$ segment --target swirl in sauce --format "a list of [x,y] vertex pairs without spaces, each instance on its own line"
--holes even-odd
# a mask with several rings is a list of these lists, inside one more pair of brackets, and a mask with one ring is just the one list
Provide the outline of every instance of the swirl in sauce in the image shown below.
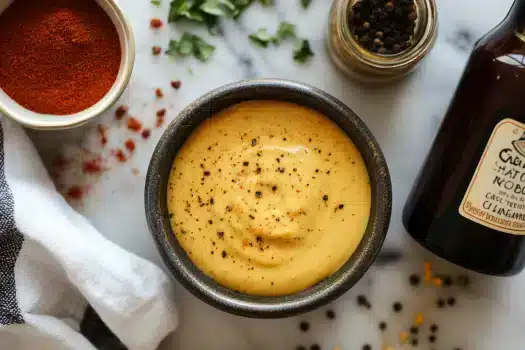
[[270,296],[287,295],[309,288],[334,273],[349,259],[364,235],[370,214],[371,194],[369,178],[364,161],[356,147],[346,134],[330,120],[314,110],[291,103],[276,101],[246,101],[224,110],[202,123],[181,148],[171,170],[167,196],[172,228],[178,240],[192,261],[206,274],[222,285],[243,293]]

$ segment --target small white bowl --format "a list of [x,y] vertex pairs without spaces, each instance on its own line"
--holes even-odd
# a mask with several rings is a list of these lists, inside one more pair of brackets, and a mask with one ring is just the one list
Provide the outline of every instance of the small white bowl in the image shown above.
[[[115,81],[111,88],[108,92],[102,99],[92,106],[78,113],[67,115],[62,115],[42,114],[31,111],[23,107],[11,98],[0,88],[0,113],[15,120],[27,127],[35,129],[47,130],[64,129],[79,126],[86,123],[91,119],[101,114],[114,105],[125,89],[130,79],[133,68],[135,57],[135,45],[132,30],[122,11],[116,3],[112,0],[95,0],[111,19],[117,31],[120,41],[122,56],[119,71]],[[0,14],[4,11],[13,0],[0,0]]]

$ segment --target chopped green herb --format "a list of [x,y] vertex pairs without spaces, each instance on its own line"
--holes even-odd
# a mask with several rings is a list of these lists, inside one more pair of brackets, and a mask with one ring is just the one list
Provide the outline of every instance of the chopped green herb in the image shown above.
[[187,56],[192,55],[198,59],[202,61],[207,61],[211,56],[215,50],[215,47],[211,45],[206,42],[201,38],[191,33],[185,32],[181,37],[179,41],[174,40],[170,40],[166,54],[172,56],[180,55],[181,56]]
[[155,6],[160,7],[161,5],[161,0],[151,0],[151,4]]
[[249,34],[249,39],[255,44],[262,47],[267,47],[270,42],[273,41],[273,37],[268,33],[267,29],[263,28],[261,28],[256,32],[250,35]]
[[227,0],[206,0],[199,7],[202,11],[213,16],[226,16],[233,15],[237,9],[234,4]]
[[263,6],[267,6],[274,5],[275,1],[273,0],[259,0],[259,1]]
[[197,1],[189,0],[172,0],[170,5],[170,9],[168,18],[168,22],[175,22],[179,20],[184,18],[193,21],[204,23],[204,16],[195,5],[196,5]]
[[314,54],[307,39],[301,39],[297,44],[295,48],[293,53],[293,57],[296,62],[303,63],[307,62],[310,58],[314,56]]
[[277,32],[273,40],[277,44],[288,38],[295,38],[296,36],[296,29],[295,25],[288,22],[282,21],[279,25]]
[[312,1],[313,0],[300,0],[301,4],[304,9],[307,9],[310,5]]

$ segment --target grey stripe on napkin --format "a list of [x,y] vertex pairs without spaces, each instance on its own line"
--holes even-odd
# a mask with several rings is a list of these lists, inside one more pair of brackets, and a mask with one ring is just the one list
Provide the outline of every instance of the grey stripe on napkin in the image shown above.
[[4,167],[4,157],[3,134],[2,126],[0,123],[0,325],[20,324],[25,323],[17,302],[16,293],[14,268],[24,240],[23,236],[16,227],[14,216],[14,203],[13,196],[5,178]]

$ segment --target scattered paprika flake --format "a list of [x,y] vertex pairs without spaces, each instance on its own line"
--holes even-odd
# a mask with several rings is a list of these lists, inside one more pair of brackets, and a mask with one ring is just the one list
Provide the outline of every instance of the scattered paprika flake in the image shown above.
[[175,81],[171,81],[171,85],[174,89],[178,89],[177,90],[181,88],[181,84],[182,84],[181,80],[177,80]]
[[120,162],[124,162],[128,159],[122,150],[123,149],[119,149],[114,152],[115,156]]
[[153,18],[150,20],[150,24],[151,28],[158,29],[162,27],[163,25],[163,21],[161,19],[157,18]]
[[160,54],[162,50],[162,48],[158,46],[153,46],[152,49],[152,54],[156,56]]
[[127,126],[129,130],[136,132],[140,131],[142,128],[142,123],[135,118],[133,117],[129,117],[127,120]]
[[104,146],[106,145],[108,141],[107,136],[107,129],[104,125],[100,124],[99,124],[97,129],[100,137],[100,141],[103,147]]
[[128,112],[129,108],[127,106],[121,105],[123,106],[120,106],[116,109],[115,114],[116,119],[119,120],[123,119],[123,118]]
[[52,165],[53,167],[58,169],[59,170],[64,171],[66,166],[69,164],[69,161],[62,156],[63,155],[59,155],[52,161]]
[[143,139],[148,139],[150,136],[151,135],[151,131],[148,129],[144,129],[141,134]]
[[101,162],[100,158],[99,158],[91,160],[85,161],[84,160],[83,167],[83,172],[86,174],[96,174],[101,172],[102,170]]
[[131,139],[127,139],[125,143],[125,147],[131,152],[133,152],[135,149],[135,142]]
[[155,89],[155,94],[157,98],[163,98],[164,95],[162,89],[158,88]]
[[81,199],[83,195],[83,192],[80,186],[76,185],[69,187],[67,194],[68,197],[74,199]]

